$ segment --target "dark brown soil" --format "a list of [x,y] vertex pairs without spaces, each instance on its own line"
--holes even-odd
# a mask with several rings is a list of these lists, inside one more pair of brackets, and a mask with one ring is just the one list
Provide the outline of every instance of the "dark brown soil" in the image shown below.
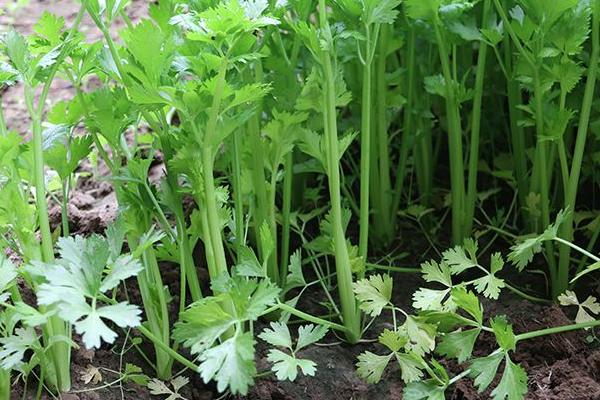
[[[371,343],[352,346],[343,345],[331,334],[322,345],[308,349],[301,355],[315,360],[319,366],[316,376],[309,378],[299,377],[296,382],[278,382],[271,376],[260,378],[247,398],[257,400],[402,399],[402,385],[398,369],[389,369],[379,385],[368,385],[355,374],[356,355],[367,349],[377,351]],[[529,376],[529,393],[526,399],[539,400],[585,400],[600,399],[600,352],[585,340],[592,332],[574,332],[529,341],[520,344],[515,359],[525,367]],[[101,179],[104,169],[100,167],[100,176],[86,176],[81,178],[70,199],[69,209],[71,231],[75,233],[100,232],[116,214],[116,202],[110,183]],[[130,349],[121,356],[124,345],[122,337],[114,346],[92,351],[81,349],[73,351],[73,391],[89,390],[95,386],[83,381],[82,376],[91,367],[98,368],[103,380],[98,385],[115,380],[127,362],[141,366],[148,375],[152,376],[152,371],[136,349]],[[538,305],[509,296],[487,305],[487,317],[505,313],[514,323],[516,333],[566,324],[571,321],[558,307]],[[11,25],[23,33],[28,33],[42,12],[46,10],[72,20],[77,12],[77,3],[73,0],[31,0],[30,4],[14,12],[0,16],[0,30]],[[63,395],[62,399],[75,400],[151,399],[148,389],[128,383],[122,386],[116,385],[104,389]],[[23,102],[22,88],[17,85],[2,92],[2,102],[9,127],[29,137],[29,122]],[[207,400],[219,397],[213,387],[204,385],[196,374],[185,371],[191,382],[180,393],[187,399]],[[409,307],[411,293],[421,284],[417,277],[403,276],[396,280],[395,297],[398,306]],[[489,393],[478,394],[471,381],[465,378],[449,391],[446,398],[472,400],[488,398]],[[74,89],[64,82],[59,81],[53,86],[49,99],[53,102],[72,97]],[[177,293],[178,280],[176,266],[165,264],[163,278],[173,294]],[[128,11],[133,20],[145,15],[148,1],[134,0]],[[492,338],[483,336],[477,347],[478,356],[494,351]],[[261,372],[268,369],[264,346],[258,342],[257,349],[258,367]],[[33,393],[23,394],[23,382],[16,382],[13,392],[13,399],[33,398]],[[100,37],[90,20],[84,19],[83,28],[92,40]],[[55,205],[51,205],[51,219],[58,226],[60,219],[60,209]],[[311,310],[319,308],[310,293],[304,306]],[[463,370],[454,363],[447,363],[448,368],[455,374]],[[427,245],[411,243],[410,248],[422,247],[425,252]],[[144,344],[142,350],[151,355],[151,347]],[[90,167],[84,165],[83,172],[92,172]],[[133,286],[131,296],[137,297]],[[374,330],[366,336],[377,335]],[[155,171],[160,175],[160,164]],[[30,387],[37,386],[32,379]]]

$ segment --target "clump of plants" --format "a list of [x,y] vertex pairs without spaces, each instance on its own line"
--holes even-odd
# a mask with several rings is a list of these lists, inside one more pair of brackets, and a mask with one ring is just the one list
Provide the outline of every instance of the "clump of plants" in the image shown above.
[[[592,295],[583,300],[582,278],[600,268],[597,252],[600,218],[596,209],[599,112],[595,102],[600,36],[600,0],[161,0],[148,5],[148,17],[130,20],[127,1],[82,0],[73,22],[45,12],[27,37],[10,27],[0,30],[0,89],[21,90],[31,124],[25,137],[11,130],[0,105],[0,380],[0,400],[11,398],[11,388],[21,387],[25,396],[72,392],[71,352],[78,347],[121,346],[120,355],[136,350],[146,364],[124,364],[113,382],[101,384],[102,372],[91,367],[84,376],[92,391],[128,383],[146,385],[151,394],[180,398],[192,372],[221,393],[247,395],[256,380],[269,374],[281,381],[319,374],[317,363],[304,350],[335,337],[352,346],[376,335],[376,344],[358,356],[355,372],[369,383],[398,378],[405,382],[403,398],[440,400],[457,381],[471,378],[476,388],[497,400],[526,398],[528,372],[514,360],[520,341],[599,325],[600,306]],[[486,314],[483,304],[502,300],[508,294],[536,302],[554,302],[577,309],[574,324],[515,334],[508,316]],[[82,181],[108,181],[117,201],[117,219],[99,232],[74,232],[70,214],[71,197]],[[423,280],[405,308],[394,293],[395,274],[418,272]],[[52,85],[60,78],[72,85],[72,98],[58,101],[52,98]],[[513,275],[535,272],[541,291],[515,286]],[[497,347],[484,356],[473,356],[481,337],[494,338]],[[89,18],[102,38],[90,41],[81,25]],[[51,220],[48,205],[59,207],[60,220]],[[257,349],[264,349],[266,363],[257,363]],[[386,373],[396,363],[399,376]],[[447,365],[454,358],[461,371]]]

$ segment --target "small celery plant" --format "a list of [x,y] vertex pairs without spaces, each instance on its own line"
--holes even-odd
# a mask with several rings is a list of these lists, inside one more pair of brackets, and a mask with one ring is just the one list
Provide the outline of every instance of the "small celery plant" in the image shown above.
[[[200,363],[197,370],[205,382],[216,381],[219,393],[228,390],[235,394],[246,395],[257,374],[255,362],[255,341],[252,330],[245,329],[246,324],[252,327],[259,318],[279,309],[285,313],[291,313],[320,325],[311,325],[303,326],[298,329],[298,339],[294,347],[287,324],[280,322],[272,322],[271,327],[264,330],[259,337],[274,347],[287,349],[289,354],[276,348],[270,349],[267,360],[273,363],[272,369],[280,380],[295,380],[299,370],[306,375],[314,375],[316,367],[314,361],[297,357],[297,352],[324,337],[329,326],[343,329],[343,327],[312,317],[277,301],[281,290],[266,277],[247,277],[248,270],[244,265],[234,269],[232,277],[223,277],[212,282],[213,292],[219,295],[206,297],[190,306],[181,315],[174,328],[174,338],[180,342],[196,356]],[[232,308],[225,308],[223,304],[231,304]],[[234,331],[222,339],[226,333]]]
[[[508,75],[507,68],[503,67],[508,79],[520,83],[521,88],[530,93],[529,100],[525,105],[514,94],[511,99],[512,109],[518,108],[523,114],[521,121],[514,121],[513,125],[519,124],[521,136],[516,138],[513,148],[520,196],[535,206],[525,208],[532,211],[529,216],[531,228],[535,231],[550,224],[553,205],[552,193],[554,180],[562,195],[557,198],[558,205],[553,208],[575,210],[581,172],[589,129],[600,54],[598,39],[600,35],[600,2],[571,0],[533,2],[529,1],[517,1],[514,7],[509,9],[498,0],[494,0],[494,6],[503,23],[507,45],[514,46],[514,55],[509,53],[502,65],[513,66],[512,75]],[[561,244],[558,261],[555,256],[553,243],[547,241],[544,245],[549,263],[549,270],[553,297],[557,298],[569,286],[570,247]],[[533,161],[530,177],[524,171],[527,165],[525,142],[521,131],[523,127],[535,128]],[[569,213],[561,228],[561,236],[567,240],[573,240],[573,216]],[[585,75],[587,79],[580,104],[569,101],[569,95],[575,91]],[[570,129],[577,114],[579,115],[571,160],[567,145],[571,142]],[[590,36],[591,51],[585,55],[585,44]],[[553,174],[556,164],[560,173]],[[579,107],[578,112],[572,106]]]
[[[78,31],[84,12],[83,6],[79,11],[70,29],[65,29],[64,19],[44,13],[35,26],[35,34],[29,42],[12,28],[2,36],[2,51],[8,61],[3,70],[8,72],[10,79],[19,81],[23,84],[25,101],[32,123],[31,127],[32,133],[31,149],[33,162],[31,175],[29,179],[35,189],[36,217],[41,238],[41,242],[37,245],[38,250],[28,251],[33,260],[39,260],[50,263],[54,261],[54,248],[48,213],[45,173],[43,122],[46,102],[52,82],[66,59],[82,39]],[[70,328],[67,323],[53,315],[44,326],[44,343],[50,350],[50,357],[53,371],[46,376],[51,388],[60,391],[68,391],[71,385],[69,348],[67,343],[52,338],[66,337]],[[39,97],[34,96],[36,89],[42,89]],[[28,243],[28,250],[36,247],[35,243]],[[2,130],[6,133],[4,125]]]
[[[477,243],[468,239],[463,246],[457,246],[443,253],[442,262],[430,261],[422,264],[423,277],[426,282],[434,284],[442,289],[421,288],[413,294],[413,306],[417,313],[413,315],[393,304],[391,298],[393,281],[389,276],[375,275],[355,283],[355,291],[363,311],[373,317],[378,317],[385,309],[392,313],[393,329],[384,329],[378,337],[378,342],[385,350],[385,354],[376,354],[368,351],[358,356],[357,373],[372,384],[381,380],[390,362],[395,359],[399,367],[402,379],[406,384],[402,397],[411,400],[443,400],[447,389],[463,378],[471,377],[480,393],[490,388],[499,370],[504,370],[491,392],[493,400],[524,399],[527,392],[527,374],[524,368],[515,362],[513,354],[518,351],[518,343],[543,336],[599,326],[600,322],[591,315],[600,313],[600,307],[593,296],[581,302],[573,292],[568,291],[559,297],[561,304],[578,307],[578,313],[574,324],[515,334],[512,326],[505,316],[495,316],[486,324],[484,318],[484,311],[477,294],[492,299],[498,299],[502,289],[507,288],[533,300],[539,300],[519,291],[497,275],[505,265],[500,253],[491,254],[489,270],[482,266],[477,259]],[[478,339],[483,334],[492,334],[498,347],[486,356],[474,357],[473,351]],[[436,357],[453,358],[466,367],[463,371],[451,377]],[[469,281],[454,282],[459,275],[468,270],[479,271],[482,275]],[[599,268],[593,265],[581,274],[592,272]],[[542,251],[538,240],[530,246]],[[397,313],[404,316],[404,322],[398,323]],[[522,257],[528,257],[522,249]]]
[[[477,175],[479,167],[479,152],[481,116],[487,59],[488,42],[484,33],[494,30],[488,27],[491,13],[491,0],[484,0],[481,11],[481,29],[477,26],[474,14],[476,1],[458,0],[436,0],[425,2],[417,0],[407,0],[404,4],[406,14],[411,20],[424,22],[431,26],[434,33],[434,41],[438,50],[442,73],[426,77],[424,81],[425,89],[429,92],[444,98],[447,122],[450,169],[452,224],[452,239],[455,244],[461,243],[463,239],[471,235],[477,196]],[[465,82],[467,75],[459,79],[456,59],[458,46],[463,43],[479,42],[479,46],[475,76],[475,89],[467,88]],[[463,124],[461,114],[461,106],[472,100],[471,133],[468,154],[468,167],[465,169],[465,146],[463,142]],[[467,170],[467,179],[463,176]]]
[[328,220],[330,239],[334,251],[342,319],[347,329],[347,340],[352,343],[358,342],[361,335],[361,318],[352,289],[353,275],[348,241],[345,236],[344,211],[342,206],[340,169],[339,160],[357,135],[355,132],[349,132],[341,138],[338,137],[337,107],[348,105],[352,95],[347,91],[340,68],[335,59],[335,38],[328,21],[329,15],[324,1],[319,1],[319,29],[304,22],[300,22],[294,27],[310,51],[317,65],[312,71],[297,103],[297,108],[301,110],[309,110],[321,115],[323,132],[322,136],[311,130],[306,130],[299,148],[320,162],[328,177],[331,208]]
[[[0,340],[0,368],[4,377],[14,370],[26,376],[35,368],[39,367],[40,391],[44,380],[56,373],[54,368],[51,349],[59,343],[69,349],[77,346],[72,339],[70,330],[64,335],[54,334],[48,344],[40,340],[38,329],[44,332],[54,319],[68,322],[80,336],[85,348],[99,348],[102,342],[113,343],[118,335],[107,323],[123,328],[140,326],[142,310],[126,301],[117,301],[117,285],[141,272],[143,267],[138,259],[144,248],[150,246],[158,237],[151,233],[139,248],[128,254],[121,254],[122,236],[114,234],[114,230],[110,227],[106,231],[107,236],[93,235],[87,238],[79,236],[58,239],[58,258],[53,262],[30,261],[27,266],[18,269],[3,256],[0,268],[3,277],[1,282],[2,336]],[[19,274],[32,283],[37,297],[37,308],[23,302],[16,285],[16,279]],[[30,357],[25,357],[28,350],[34,354]]]
[[[388,137],[383,137],[374,142],[372,137],[373,91],[373,66],[376,55],[379,51],[385,60],[387,41],[380,42],[379,38],[382,26],[393,24],[399,13],[397,9],[401,0],[339,0],[335,2],[342,10],[348,21],[348,29],[342,34],[355,37],[357,41],[357,55],[363,70],[362,80],[361,117],[360,203],[359,238],[359,255],[366,258],[369,241],[369,235],[371,210],[369,201],[372,196],[370,178],[371,174],[372,154],[377,154],[375,149],[371,149],[371,143],[378,143],[384,150],[384,157],[380,154],[376,160],[377,164],[381,163],[385,166],[384,160],[388,155]],[[393,218],[390,218],[391,204],[384,204],[378,203],[377,214],[381,214],[381,218],[377,222],[385,221],[381,226],[378,230],[384,231],[383,238],[389,241],[393,233]],[[379,193],[383,192],[383,198],[391,198],[392,191],[389,172],[389,164],[387,167],[375,172],[382,187],[377,188],[374,192]],[[381,129],[388,129],[384,121],[385,128],[379,127]],[[378,49],[379,44],[384,48]]]

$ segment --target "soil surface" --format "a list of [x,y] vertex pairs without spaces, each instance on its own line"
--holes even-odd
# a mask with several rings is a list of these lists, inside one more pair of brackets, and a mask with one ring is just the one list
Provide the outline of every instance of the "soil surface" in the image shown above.
[[[367,343],[351,346],[343,345],[339,339],[330,334],[321,345],[310,348],[299,355],[317,361],[318,369],[315,377],[299,377],[294,383],[280,382],[268,375],[259,379],[247,398],[259,400],[341,399],[401,399],[403,387],[398,369],[389,369],[379,385],[369,385],[356,376],[355,370],[356,356],[365,350],[378,351],[377,346]],[[539,400],[587,400],[600,399],[600,350],[587,340],[592,333],[583,331],[551,336],[520,343],[514,359],[525,367],[529,376],[529,393],[526,399]],[[73,393],[61,396],[66,400],[97,400],[166,398],[151,395],[145,387],[130,383],[114,384],[102,389],[93,389],[118,379],[126,364],[130,363],[140,366],[148,375],[153,376],[151,367],[145,362],[141,352],[152,354],[151,346],[141,343],[139,351],[121,338],[114,346],[91,351],[82,348],[73,351]],[[108,221],[115,217],[117,209],[116,200],[110,183],[102,178],[106,171],[102,166],[95,170],[85,163],[69,203],[71,232],[83,234],[102,231]],[[487,317],[505,313],[514,324],[516,333],[567,324],[571,321],[559,307],[536,304],[506,295],[498,302],[486,304]],[[12,26],[22,33],[29,33],[42,12],[47,11],[63,16],[68,21],[73,20],[79,8],[76,0],[31,0],[28,4],[0,16],[0,31]],[[5,115],[9,126],[28,139],[30,124],[23,100],[22,87],[16,85],[1,92]],[[204,384],[194,372],[182,371],[191,381],[180,391],[184,399],[206,400],[220,398],[213,386]],[[421,282],[417,276],[397,276],[394,296],[397,305],[409,308],[411,295]],[[478,394],[470,379],[464,379],[447,392],[447,398],[472,400],[489,398],[489,393]],[[72,97],[74,90],[67,82],[57,80],[49,95],[50,103]],[[178,293],[177,266],[165,264],[163,268],[164,280],[173,293]],[[134,21],[147,14],[148,0],[133,0],[128,8],[128,13]],[[477,355],[485,355],[494,350],[492,338],[484,335],[476,347]],[[428,249],[424,239],[415,239],[418,235],[408,234],[404,236],[418,242],[403,247],[414,249],[416,254],[422,254]],[[23,393],[26,386],[19,380],[13,387],[13,399],[34,398],[32,392]],[[92,41],[101,36],[86,16],[81,27]],[[258,371],[267,370],[266,353],[262,343],[257,343]],[[310,293],[304,299],[304,309],[319,311],[318,298]],[[55,205],[51,205],[51,219],[56,226],[60,223],[60,209]],[[446,366],[454,373],[460,373],[464,368],[449,362]],[[138,296],[132,283],[131,291],[132,301]],[[1,0],[0,7],[8,6],[13,1]],[[375,338],[377,331],[367,333],[367,338]],[[161,166],[157,163],[155,175],[160,175]],[[32,378],[28,385],[35,388],[36,383]],[[414,258],[415,265],[424,260]],[[201,270],[198,275],[203,276],[206,272]],[[131,330],[130,338],[136,333]]]

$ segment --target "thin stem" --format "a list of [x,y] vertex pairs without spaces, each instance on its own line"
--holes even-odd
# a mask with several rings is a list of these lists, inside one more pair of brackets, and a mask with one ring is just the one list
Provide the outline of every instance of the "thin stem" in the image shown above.
[[448,381],[447,386],[448,387],[452,385],[462,379],[466,377],[471,373],[471,369],[466,369],[466,370],[455,376],[451,379]]
[[3,107],[1,101],[0,102],[0,136],[6,136],[8,133],[8,131],[4,115],[3,111]]
[[10,391],[11,387],[10,376],[10,371],[4,370],[0,370],[0,399],[3,400],[9,400],[10,398]]
[[235,242],[236,252],[238,256],[241,254],[241,247],[244,246],[244,219],[243,200],[241,182],[241,154],[239,132],[236,130],[232,135],[232,148],[233,152],[232,157],[232,179],[234,203],[234,208],[235,216],[234,220],[235,226]]
[[280,268],[280,283],[282,287],[285,286],[288,271],[288,267],[290,247],[291,208],[292,194],[292,186],[294,174],[293,169],[294,164],[293,159],[293,152],[289,152],[286,156],[284,163],[283,199],[282,212],[282,234],[281,245]]
[[[473,101],[470,148],[468,172],[468,185],[465,204],[466,209],[465,211],[464,234],[469,235],[472,230],[475,208],[477,192],[477,176],[479,168],[479,152],[482,104],[484,91],[484,83],[488,45],[481,39],[478,57],[475,88],[475,93]],[[483,6],[482,23],[487,25],[490,9],[490,0],[484,0]]]
[[535,302],[548,303],[552,303],[550,300],[530,295],[510,284],[505,281],[506,288],[510,291],[525,299]]
[[370,212],[369,205],[370,174],[371,140],[371,101],[372,89],[371,87],[372,75],[371,71],[372,67],[369,55],[371,51],[370,27],[366,26],[366,53],[368,58],[363,66],[362,106],[361,119],[361,148],[360,152],[361,156],[360,163],[360,207],[359,230],[359,255],[366,260],[368,247],[369,223]]
[[516,335],[516,342],[520,341],[527,340],[543,336],[555,334],[582,329],[595,327],[600,325],[600,320],[595,320],[582,323],[568,325],[550,328],[543,329]]
[[376,138],[372,141],[378,145],[373,154],[377,156],[374,165],[379,167],[376,171],[378,187],[371,183],[371,197],[377,199],[373,211],[374,218],[372,230],[376,236],[375,240],[382,241],[385,247],[393,238],[397,213],[394,212],[394,190],[391,182],[390,151],[389,146],[390,140],[389,127],[387,115],[388,109],[388,85],[386,71],[390,32],[390,26],[385,23],[380,29],[379,42],[372,41],[378,45],[371,50],[377,53],[375,69],[375,123],[376,131],[374,131]]
[[162,341],[154,335],[151,331],[147,329],[143,326],[140,326],[136,329],[149,340],[157,347],[166,353],[175,360],[184,366],[194,371],[197,371],[199,367],[194,363],[172,349]]
[[593,259],[595,262],[599,262],[600,258],[588,251],[582,248],[567,240],[565,240],[559,237],[556,237],[552,239],[557,242],[565,245],[581,253],[589,258]]
[[68,185],[69,178],[68,178],[64,180],[63,179],[61,187],[62,191],[61,208],[61,213],[62,235],[63,237],[67,237],[70,235],[69,228],[68,205],[69,190]]
[[[416,37],[415,28],[411,25],[409,28],[407,52],[407,56],[406,104],[404,109],[402,135],[399,158],[397,165],[397,170],[392,203],[392,213],[391,217],[394,218],[398,213],[402,196],[404,192],[404,183],[406,176],[408,157],[409,155],[410,139],[415,136],[414,131],[414,121],[415,89],[417,69],[416,62]],[[385,122],[385,111],[379,110],[380,113],[378,122],[380,125]],[[380,80],[385,78],[378,75]],[[381,86],[377,89],[382,90]]]
[[265,312],[264,315],[266,315],[278,309],[300,318],[306,321],[321,325],[327,326],[332,329],[349,334],[348,328],[344,326],[321,318],[313,316],[288,305],[284,303],[279,302],[278,304]]
[[423,271],[419,268],[403,267],[398,267],[390,265],[383,265],[371,263],[366,263],[365,265],[367,269],[372,269],[388,271],[392,272],[407,273],[420,273]]
[[452,233],[453,244],[461,244],[465,233],[463,228],[464,214],[464,198],[465,194],[464,185],[464,176],[462,133],[459,106],[454,87],[450,63],[448,59],[449,53],[446,46],[446,42],[442,36],[440,26],[441,22],[437,21],[434,24],[436,40],[438,45],[439,53],[445,82],[446,102],[446,111],[448,119],[449,150],[451,183]]
[[[32,86],[26,85],[25,90],[25,100],[32,119],[34,167],[33,175],[36,192],[36,202],[38,217],[38,223],[41,236],[42,257],[45,262],[50,263],[54,261],[54,251],[47,206],[45,179],[42,128],[42,121],[46,99],[52,82],[64,58],[69,47],[65,44],[62,48],[52,67],[43,87],[42,92],[38,100],[37,110],[34,106],[34,94]],[[51,361],[55,370],[57,390],[62,391],[67,391],[71,388],[70,369],[70,346],[66,343],[57,343],[51,349]],[[70,325],[55,316],[50,319],[44,330],[44,337],[46,344],[55,335],[70,337]],[[85,9],[81,6],[75,20],[65,39],[65,43],[69,42],[75,34],[81,22]]]

